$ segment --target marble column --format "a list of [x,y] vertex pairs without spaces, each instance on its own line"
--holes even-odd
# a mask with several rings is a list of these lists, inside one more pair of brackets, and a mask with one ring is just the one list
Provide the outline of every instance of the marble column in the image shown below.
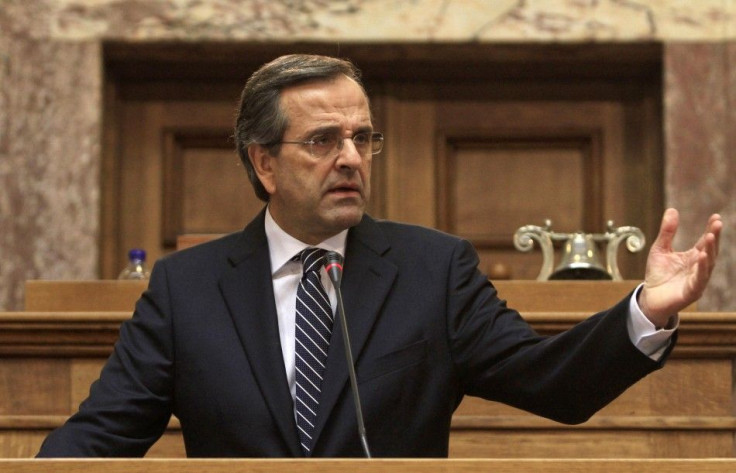
[[22,308],[24,282],[28,279],[89,279],[97,277],[99,212],[101,93],[101,54],[99,41],[79,42],[53,41],[37,38],[4,29],[3,48],[0,52],[0,189],[0,310],[14,310]]
[[693,243],[702,233],[707,216],[716,211],[722,215],[726,224],[722,237],[720,260],[714,272],[711,284],[698,305],[702,310],[735,310],[736,302],[731,286],[736,280],[736,257],[731,250],[736,244],[736,236],[733,231],[736,214],[736,99],[736,43],[705,43],[671,42],[666,44],[664,61],[665,81],[665,197],[666,205],[680,209],[681,228],[675,242],[676,247],[684,247]]

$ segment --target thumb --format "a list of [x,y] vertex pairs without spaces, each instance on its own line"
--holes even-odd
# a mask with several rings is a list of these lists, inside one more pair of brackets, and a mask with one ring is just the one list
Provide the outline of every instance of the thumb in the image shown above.
[[673,208],[669,208],[664,212],[658,236],[652,246],[652,250],[656,249],[657,251],[666,252],[672,251],[672,245],[679,223],[679,214],[677,210]]

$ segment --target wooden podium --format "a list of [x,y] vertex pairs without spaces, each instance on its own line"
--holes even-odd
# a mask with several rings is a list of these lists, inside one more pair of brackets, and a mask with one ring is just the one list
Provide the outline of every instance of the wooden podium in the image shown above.
[[727,459],[677,460],[610,459],[592,460],[510,459],[391,459],[352,460],[348,459],[267,460],[217,459],[213,460],[183,459],[153,459],[135,460],[120,459],[116,460],[0,460],[0,473],[145,473],[281,473],[297,471],[301,473],[398,473],[616,473],[731,473],[736,470],[736,460]]
[[[551,461],[564,458],[691,458],[734,457],[736,428],[734,360],[736,356],[736,313],[689,312],[682,313],[679,342],[665,368],[642,380],[583,425],[573,426],[559,424],[500,404],[467,397],[453,416],[450,445],[450,458],[486,458],[480,462],[421,463],[422,471],[564,471],[645,471],[650,463],[641,463],[635,468],[614,470],[624,463]],[[34,456],[43,438],[77,409],[110,352],[120,324],[132,314],[134,304],[146,283],[127,281],[28,281],[26,293],[26,311],[0,313],[0,457],[20,458]],[[606,308],[627,295],[636,286],[636,282],[569,282],[500,281],[495,284],[503,298],[520,311],[538,332],[552,334],[566,329],[600,309]],[[185,456],[177,420],[173,419],[164,437],[149,451],[149,457],[177,458]],[[277,471],[279,463],[218,463],[207,464],[207,471]],[[194,471],[177,462],[125,464],[138,466],[124,471]],[[721,462],[707,463],[711,469],[687,470],[689,462],[672,463],[657,472],[684,471],[723,471]],[[0,471],[36,471],[37,463],[5,463],[0,463]],[[547,458],[543,468],[536,462],[519,463],[524,469],[512,469],[513,460],[496,461],[488,458]],[[377,471],[374,464],[350,463],[350,468],[359,471]],[[84,464],[63,463],[73,471],[89,470]],[[104,466],[106,473],[114,473],[117,463]],[[320,463],[305,462],[300,471]],[[404,468],[421,464],[407,463]]]

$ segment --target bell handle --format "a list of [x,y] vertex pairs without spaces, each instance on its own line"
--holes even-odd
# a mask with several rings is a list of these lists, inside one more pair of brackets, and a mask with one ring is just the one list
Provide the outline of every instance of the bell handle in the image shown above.
[[608,222],[609,231],[607,232],[608,240],[606,255],[607,270],[612,277],[614,281],[620,281],[623,279],[618,267],[617,260],[617,254],[620,243],[625,240],[628,251],[633,253],[641,251],[645,246],[646,240],[644,234],[639,228],[631,226],[626,226],[613,228],[613,221]]
[[519,228],[515,233],[513,239],[515,248],[520,251],[527,252],[531,250],[534,245],[534,241],[537,241],[541,249],[543,258],[543,263],[540,271],[537,277],[537,281],[546,281],[552,273],[554,264],[554,255],[553,246],[549,230],[551,222],[546,220],[546,226],[542,227],[533,225],[526,225]]

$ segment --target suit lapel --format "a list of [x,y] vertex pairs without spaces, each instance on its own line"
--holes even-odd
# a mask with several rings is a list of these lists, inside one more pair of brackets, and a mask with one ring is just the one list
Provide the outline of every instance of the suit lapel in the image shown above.
[[264,213],[262,213],[245,228],[239,245],[230,256],[231,268],[220,280],[221,291],[232,316],[235,326],[260,390],[275,422],[293,456],[301,456],[293,413],[293,403],[288,386],[280,343],[277,314],[275,307],[268,246],[264,229]]
[[[397,274],[397,267],[380,256],[390,248],[387,241],[373,220],[366,216],[359,225],[351,229],[348,238],[345,257],[345,268],[341,287],[353,357],[357,363],[382,306]],[[343,335],[339,316],[336,317],[331,338],[317,421],[314,432],[315,442],[319,443],[319,436],[337,401],[348,383],[348,371],[346,363]]]

